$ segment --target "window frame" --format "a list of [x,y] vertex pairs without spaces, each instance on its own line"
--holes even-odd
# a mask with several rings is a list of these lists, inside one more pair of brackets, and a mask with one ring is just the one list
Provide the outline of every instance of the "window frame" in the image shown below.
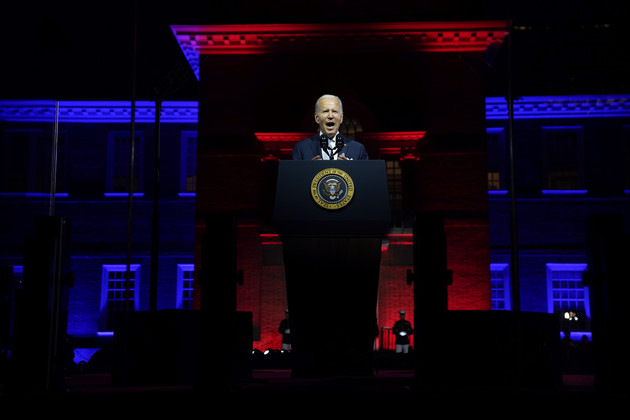
[[[583,312],[587,319],[590,319],[590,307],[589,290],[587,286],[583,284],[582,277],[582,273],[587,270],[587,263],[546,263],[547,298],[548,313],[558,313],[573,309]],[[552,275],[559,272],[580,272],[579,278],[571,278],[566,281],[579,281],[581,288],[555,288],[553,282],[558,279]],[[579,298],[564,297],[557,299],[554,296],[556,291],[562,292],[565,291],[583,291],[583,296]],[[558,309],[555,304],[557,301],[564,302],[573,301],[582,303],[583,309],[579,309],[579,303],[577,308],[571,307],[565,307],[561,304]]]
[[[176,309],[192,309],[194,289],[194,264],[177,264],[177,276],[176,299]],[[189,279],[191,281],[190,288],[185,284]],[[185,275],[187,273],[191,273],[191,277],[186,279]],[[186,291],[190,291],[190,297],[185,297]],[[189,301],[189,305],[185,304]]]
[[[118,289],[110,289],[110,281],[109,272],[127,272],[127,264],[102,264],[101,287],[100,308],[99,312],[101,321],[99,322],[98,331],[101,333],[107,333],[112,331],[107,327],[111,321],[109,319],[111,314],[108,308],[108,303],[110,302],[109,293],[110,291],[120,290]],[[133,302],[133,310],[138,311],[139,307],[141,264],[130,264],[129,269],[134,272],[134,277],[133,298],[129,300]]]
[[[185,130],[180,133],[180,169],[179,192],[179,196],[194,196],[196,193],[197,172],[196,163],[196,156],[198,132],[191,130]],[[189,177],[193,177],[193,181],[189,181]],[[191,148],[193,153],[191,154]]]
[[[492,310],[511,310],[512,308],[511,280],[510,271],[510,265],[506,263],[490,263],[490,273],[491,303]],[[496,273],[501,273],[501,277],[503,281],[503,298],[501,299],[494,297],[496,289],[493,286],[493,280],[498,280],[498,277],[493,277]],[[501,301],[503,304],[503,308],[498,308],[494,303]]]
[[[105,193],[106,196],[128,195],[128,177],[129,155],[128,150],[131,140],[131,136],[128,131],[120,130],[112,130],[107,133],[107,155]],[[136,130],[134,138],[134,176],[137,178],[134,185],[133,195],[143,195],[144,152],[143,154],[144,138],[144,132],[140,130]],[[127,148],[125,164],[124,175],[125,185],[124,190],[119,191],[115,190],[115,178],[118,173],[117,168],[119,163],[116,158],[117,154],[116,143],[116,139],[125,139]]]
[[[53,133],[43,128],[17,128],[5,130],[2,140],[3,152],[2,166],[7,171],[1,176],[4,181],[0,187],[5,191],[0,191],[2,195],[22,194],[39,196],[50,195],[53,138]],[[68,185],[68,132],[62,129],[57,136],[55,194],[67,195]],[[22,169],[19,173],[24,189],[13,190],[5,189],[8,184],[16,184],[10,180],[9,173],[16,174],[15,170],[10,169],[14,166],[4,160],[9,160],[13,163],[20,162],[19,158],[9,151],[4,150],[10,142],[22,140],[29,142],[25,147],[25,152],[28,156],[24,156]]]
[[[505,127],[488,127],[486,130],[487,141],[488,191],[500,191],[507,190],[507,186],[509,182],[509,168],[508,155],[506,146],[505,131]],[[491,179],[495,179],[498,175],[498,188],[491,188]],[[496,168],[492,168],[491,153],[496,154]],[[495,151],[492,146],[491,137],[492,136],[496,138]]]
[[[541,129],[542,142],[541,140],[542,166],[542,187],[543,192],[565,191],[584,191],[585,184],[584,130],[584,126],[543,126]],[[550,174],[552,170],[553,163],[550,158],[551,154],[550,151],[551,143],[553,142],[552,135],[559,133],[574,133],[576,142],[575,149],[576,156],[575,157],[575,181],[576,185],[572,188],[559,188],[550,184]]]

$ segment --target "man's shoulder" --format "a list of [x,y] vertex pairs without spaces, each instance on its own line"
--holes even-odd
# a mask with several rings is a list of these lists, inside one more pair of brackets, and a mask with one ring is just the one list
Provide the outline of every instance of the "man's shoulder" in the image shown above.
[[311,141],[318,140],[319,138],[320,137],[316,134],[313,135],[305,138],[304,138],[298,141],[297,143],[307,143]]

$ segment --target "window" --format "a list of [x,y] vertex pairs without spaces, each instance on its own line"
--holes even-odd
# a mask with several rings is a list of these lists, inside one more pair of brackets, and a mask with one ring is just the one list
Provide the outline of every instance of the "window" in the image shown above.
[[503,128],[487,128],[487,149],[488,171],[488,189],[491,191],[501,190],[507,188],[508,175],[508,165],[505,144],[505,136]]
[[511,310],[511,305],[510,278],[509,265],[502,263],[493,263],[490,268],[491,292],[491,310]]
[[624,175],[624,189],[626,192],[630,192],[630,126],[623,126],[623,140],[622,151],[623,155]]
[[182,131],[181,136],[180,163],[180,195],[193,195],[196,191],[196,169],[197,133],[193,131]]
[[[113,131],[108,134],[108,152],[107,169],[106,192],[110,194],[121,194],[128,193],[128,184],[130,160],[130,133],[123,131]],[[136,132],[134,142],[134,166],[133,193],[138,193],[142,192],[143,156],[143,141],[142,132]]]
[[582,280],[582,273],[587,269],[587,264],[576,263],[568,264],[562,264],[550,263],[546,265],[547,269],[548,299],[548,311],[551,313],[562,313],[566,311],[572,311],[584,315],[590,319],[590,309],[588,295],[588,288],[584,287]]
[[[140,264],[131,264],[127,272],[127,265],[122,265],[103,265],[102,272],[101,313],[101,318],[99,328],[100,331],[113,331],[116,324],[116,320],[127,310],[138,310],[138,292],[137,281],[140,277]],[[129,280],[127,283],[127,273],[129,273]]]
[[53,152],[54,140],[52,132],[45,130],[6,130],[1,141],[0,156],[0,192],[9,193],[28,193],[49,194],[51,190],[51,176],[55,176],[56,192],[67,191],[66,179],[67,175],[67,157],[66,136],[64,132],[60,132],[57,138],[56,159],[53,167]]
[[177,294],[176,309],[192,309],[193,307],[194,268],[194,264],[178,264],[177,269]]
[[356,138],[357,133],[363,132],[362,124],[357,118],[347,113],[345,113],[343,121],[340,127],[340,132],[345,136],[352,138]]
[[12,271],[10,279],[11,283],[10,288],[12,294],[22,289],[23,281],[23,266],[19,265],[13,266],[8,266]]
[[402,172],[399,159],[392,160],[387,158],[385,161],[390,203],[394,222],[395,225],[400,225],[403,215],[403,181]]
[[396,207],[397,208],[401,207],[402,199],[402,174],[399,160],[385,160],[386,167],[387,181],[388,179],[389,198],[393,205],[397,204]]
[[543,189],[550,190],[578,190],[582,188],[584,184],[583,175],[583,131],[582,127],[543,127],[543,168],[544,174],[543,185]]
[[488,171],[488,190],[500,190],[500,182],[501,178],[500,176],[500,172],[496,171]]

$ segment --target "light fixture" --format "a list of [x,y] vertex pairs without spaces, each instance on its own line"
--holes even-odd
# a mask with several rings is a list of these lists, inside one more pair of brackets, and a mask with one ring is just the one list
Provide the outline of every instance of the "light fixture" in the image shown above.
[[577,313],[576,313],[572,311],[567,311],[565,312],[564,313],[564,319],[568,321],[578,321],[578,318]]

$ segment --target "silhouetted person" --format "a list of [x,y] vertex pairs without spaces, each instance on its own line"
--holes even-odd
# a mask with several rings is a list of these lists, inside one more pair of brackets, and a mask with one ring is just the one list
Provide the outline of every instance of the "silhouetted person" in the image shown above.
[[563,367],[565,373],[575,373],[576,369],[576,361],[577,345],[575,341],[571,338],[570,331],[566,330],[568,331],[564,331],[564,336],[561,341],[562,345]]
[[400,319],[396,321],[393,327],[392,332],[395,336],[395,349],[396,353],[408,353],[409,347],[410,342],[409,337],[414,331],[412,326],[410,322],[405,319],[406,310],[399,310]]
[[281,322],[278,331],[282,336],[282,350],[290,351],[291,349],[290,324],[289,326],[289,309],[285,310],[286,317]]

